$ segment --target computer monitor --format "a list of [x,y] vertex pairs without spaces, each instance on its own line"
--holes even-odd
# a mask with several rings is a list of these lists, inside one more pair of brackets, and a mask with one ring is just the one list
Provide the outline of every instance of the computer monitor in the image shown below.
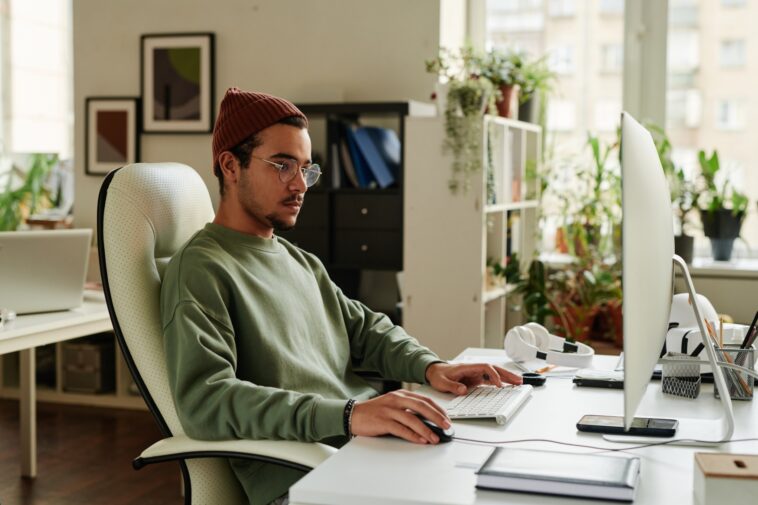
[[[622,230],[624,369],[624,428],[629,429],[649,382],[666,338],[673,291],[673,266],[680,266],[691,298],[693,310],[702,335],[706,335],[691,279],[685,262],[675,255],[672,208],[668,186],[653,138],[648,130],[641,125],[629,113],[621,113],[622,208],[623,212]],[[731,437],[734,422],[730,395],[721,395],[724,412],[721,434],[712,420],[680,419],[679,430],[676,437],[697,445],[693,440],[720,441]],[[710,342],[704,342],[708,359],[714,373],[714,379],[721,391],[727,391],[721,369],[716,366],[716,353]],[[630,438],[606,436],[612,440],[628,442]]]

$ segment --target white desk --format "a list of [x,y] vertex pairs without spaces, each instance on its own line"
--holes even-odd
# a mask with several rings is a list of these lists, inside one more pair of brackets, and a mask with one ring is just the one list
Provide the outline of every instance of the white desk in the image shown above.
[[[583,505],[587,500],[537,495],[475,490],[474,466],[485,459],[490,449],[457,442],[432,446],[414,445],[395,438],[369,438],[357,437],[291,488],[292,505],[321,505],[357,503],[372,505],[392,503],[430,503],[491,505],[503,503],[516,504],[553,503],[563,505]],[[453,422],[457,436],[492,441],[540,438],[612,448],[621,446],[604,440],[600,435],[577,432],[575,425],[582,415],[590,413],[616,415],[623,414],[623,394],[621,390],[576,388],[568,378],[550,378],[545,386],[536,388],[531,398],[508,425],[500,426],[488,421]],[[717,449],[669,446],[652,447],[630,451],[634,455],[641,457],[641,478],[635,504],[687,504],[693,503],[693,452],[705,451],[758,454],[758,442],[723,444]],[[660,394],[660,383],[654,382],[649,387],[638,411],[639,416],[715,418],[720,415],[721,404],[713,398],[712,385],[704,385],[699,398],[695,400],[674,398]],[[736,422],[735,438],[758,438],[758,401],[734,402]],[[508,446],[571,452],[591,452],[591,450],[546,443],[530,442]],[[340,490],[340,499],[299,501],[305,492],[312,497],[321,490]],[[607,356],[595,356],[594,368],[612,369],[619,358]],[[505,356],[503,350],[467,349],[462,355]],[[420,390],[443,403],[449,397],[425,387]]]
[[0,330],[0,355],[20,350],[20,420],[21,442],[21,475],[28,477],[36,477],[37,470],[36,451],[36,390],[35,367],[35,347],[76,338],[110,330],[112,326],[105,302],[99,301],[85,301],[81,307],[67,311],[19,316],[15,320],[8,323]]

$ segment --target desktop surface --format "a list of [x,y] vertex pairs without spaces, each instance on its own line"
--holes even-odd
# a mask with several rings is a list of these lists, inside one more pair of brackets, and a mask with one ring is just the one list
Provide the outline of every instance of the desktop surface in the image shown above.
[[[567,505],[586,503],[586,500],[538,495],[475,490],[475,470],[490,453],[491,447],[457,441],[437,446],[414,445],[397,439],[358,437],[290,489],[292,505],[312,504],[383,503],[450,503],[490,505],[506,502],[516,504],[553,503]],[[623,392],[618,390],[576,387],[568,377],[549,378],[545,386],[534,390],[530,399],[507,425],[501,427],[493,421],[453,421],[456,438],[468,438],[496,443],[508,440],[544,439],[618,449],[627,445],[607,442],[600,435],[578,432],[575,423],[585,414],[621,415],[623,411]],[[715,452],[758,453],[758,442],[724,444],[714,449],[673,446],[659,446],[630,451],[641,458],[641,477],[635,504],[675,503],[681,505],[693,503],[693,465],[695,452]],[[715,418],[722,414],[721,403],[713,397],[712,385],[704,385],[699,398],[695,400],[665,396],[660,391],[660,383],[654,382],[648,386],[638,410],[639,416]],[[758,402],[735,402],[736,429],[734,438],[758,438]],[[510,447],[572,452],[589,452],[593,450],[542,442],[505,444]],[[460,356],[479,356],[489,359],[506,359],[504,351],[489,349],[468,349]],[[594,356],[593,368],[612,370],[617,364],[618,356]],[[452,398],[424,386],[418,391],[444,403]],[[323,494],[337,488],[340,496]],[[325,500],[313,500],[317,490]]]

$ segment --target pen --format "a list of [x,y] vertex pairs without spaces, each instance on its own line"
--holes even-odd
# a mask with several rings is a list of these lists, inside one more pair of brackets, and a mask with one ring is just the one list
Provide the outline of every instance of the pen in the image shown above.
[[552,364],[550,364],[536,370],[535,369],[535,373],[539,373],[539,374],[548,372],[556,367],[556,365]]
[[758,310],[754,317],[740,346],[741,350],[749,347],[754,339],[752,339],[752,334],[756,328],[756,324],[758,321]]

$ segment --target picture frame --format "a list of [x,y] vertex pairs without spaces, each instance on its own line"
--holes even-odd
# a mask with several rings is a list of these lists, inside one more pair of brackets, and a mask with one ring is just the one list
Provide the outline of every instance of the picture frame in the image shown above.
[[105,175],[112,170],[139,161],[140,156],[139,115],[139,97],[94,96],[86,98],[85,109],[85,174],[90,175]]
[[141,69],[142,131],[146,133],[212,133],[214,118],[215,74],[215,34],[210,32],[202,33],[180,33],[146,34],[141,36]]

